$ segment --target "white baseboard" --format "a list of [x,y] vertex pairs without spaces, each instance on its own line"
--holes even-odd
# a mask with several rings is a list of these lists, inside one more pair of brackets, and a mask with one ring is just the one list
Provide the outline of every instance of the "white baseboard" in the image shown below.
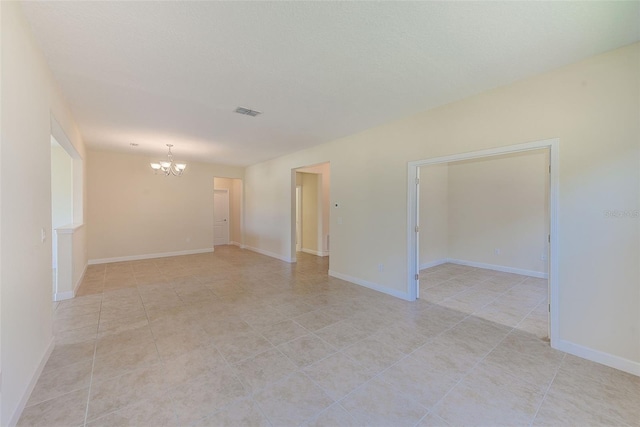
[[553,346],[558,350],[598,363],[638,376],[640,376],[640,363],[624,358],[579,345],[565,340],[558,340],[558,344]]
[[238,242],[232,241],[231,240],[229,244],[232,245],[236,246],[242,249],[245,249],[245,245],[242,244]]
[[13,427],[17,424],[21,415],[40,376],[55,346],[55,341],[53,337],[52,338],[46,349],[36,370],[32,376],[26,389],[9,421],[8,426]]
[[82,282],[88,266],[88,264],[85,264],[84,268],[72,291],[60,292],[55,292],[52,300],[56,302],[60,301],[74,298]]
[[88,264],[89,263],[86,263],[80,276],[74,287],[73,293],[75,298],[75,296],[77,293],[78,289],[83,281],[85,275],[87,270]]
[[245,245],[245,247],[244,248],[258,253],[290,263],[292,263],[296,262],[296,258],[287,257],[276,253],[249,246]]
[[443,259],[439,259],[432,261],[426,263],[420,264],[419,269],[422,270],[428,268],[430,268],[447,263],[448,262],[449,262],[447,258],[441,258]]
[[303,248],[302,247],[301,252],[310,254],[323,257],[329,255],[329,252],[327,251],[317,251],[309,249]]
[[535,271],[509,267],[484,263],[454,259],[448,258],[445,262],[456,264],[487,269],[497,271],[517,274],[532,277],[544,279],[549,278],[547,273]]
[[127,261],[131,261],[149,259],[167,257],[188,255],[213,252],[214,251],[213,247],[201,249],[180,251],[138,255],[130,256],[108,258],[96,259],[92,259],[88,261],[88,265],[102,264],[107,263]]
[[408,293],[389,288],[381,285],[351,276],[330,270],[329,270],[328,274],[333,277],[347,281],[359,285],[366,287],[373,290],[393,296],[404,300],[411,301]]
[[53,301],[57,302],[74,298],[75,294],[75,291],[68,291],[64,292],[57,292],[54,294]]

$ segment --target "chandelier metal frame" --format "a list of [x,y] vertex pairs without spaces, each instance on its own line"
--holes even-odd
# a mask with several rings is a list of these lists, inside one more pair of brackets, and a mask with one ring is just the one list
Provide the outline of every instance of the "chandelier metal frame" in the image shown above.
[[163,160],[156,162],[151,162],[150,165],[153,170],[155,174],[161,174],[165,176],[173,175],[174,176],[182,176],[187,166],[186,163],[180,163],[174,162],[173,155],[171,151],[171,147],[173,147],[173,144],[165,144],[168,148],[167,160]]

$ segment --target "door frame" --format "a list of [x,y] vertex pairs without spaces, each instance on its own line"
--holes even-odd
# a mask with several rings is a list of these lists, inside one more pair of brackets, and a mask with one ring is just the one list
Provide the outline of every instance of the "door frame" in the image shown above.
[[302,185],[296,185],[296,216],[295,214],[296,222],[296,238],[295,240],[296,252],[302,251]]
[[414,301],[418,297],[419,287],[419,282],[417,278],[419,273],[418,247],[419,241],[418,227],[419,187],[419,167],[461,161],[542,149],[549,149],[550,154],[549,229],[548,285],[549,289],[549,336],[552,347],[556,347],[559,339],[559,316],[558,249],[559,245],[558,220],[559,174],[559,138],[554,138],[477,151],[420,160],[408,162],[407,201],[407,252],[408,256],[407,275],[407,291],[410,301]]
[[[318,238],[319,246],[323,248],[324,233],[325,229],[323,224],[325,216],[330,223],[331,215],[331,210],[329,207],[326,216],[323,211],[324,201],[324,187],[323,180],[324,174],[315,172],[306,172],[303,170],[326,164],[329,165],[329,171],[332,163],[328,160],[308,165],[304,165],[292,168],[290,177],[291,181],[290,192],[290,244],[289,249],[290,257],[282,260],[292,263],[297,262],[296,241],[296,190],[297,186],[296,177],[296,173],[309,173],[318,175]],[[328,256],[330,251],[324,252],[320,249],[316,255],[321,256]],[[329,179],[331,179],[330,171],[329,173]]]
[[230,200],[229,193],[230,195],[229,189],[223,188],[218,189],[214,188],[214,201],[213,205],[214,213],[213,217],[214,223],[214,227],[213,244],[214,248],[216,246],[215,241],[215,214],[216,210],[215,201],[215,193],[218,192],[225,193],[227,200],[227,216],[226,214],[227,219],[226,223],[227,235],[227,245],[231,243],[230,230]]

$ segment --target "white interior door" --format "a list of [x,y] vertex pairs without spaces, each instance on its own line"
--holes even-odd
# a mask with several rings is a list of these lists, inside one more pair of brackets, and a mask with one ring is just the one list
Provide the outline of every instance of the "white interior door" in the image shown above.
[[225,188],[220,190],[214,190],[214,246],[219,245],[224,245],[229,244],[229,192]]

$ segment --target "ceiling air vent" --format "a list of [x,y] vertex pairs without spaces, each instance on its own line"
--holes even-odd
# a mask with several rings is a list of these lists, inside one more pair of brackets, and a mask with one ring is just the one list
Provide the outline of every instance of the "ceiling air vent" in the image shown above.
[[250,116],[254,117],[260,114],[262,112],[243,107],[237,107],[235,110],[235,112],[241,114]]

